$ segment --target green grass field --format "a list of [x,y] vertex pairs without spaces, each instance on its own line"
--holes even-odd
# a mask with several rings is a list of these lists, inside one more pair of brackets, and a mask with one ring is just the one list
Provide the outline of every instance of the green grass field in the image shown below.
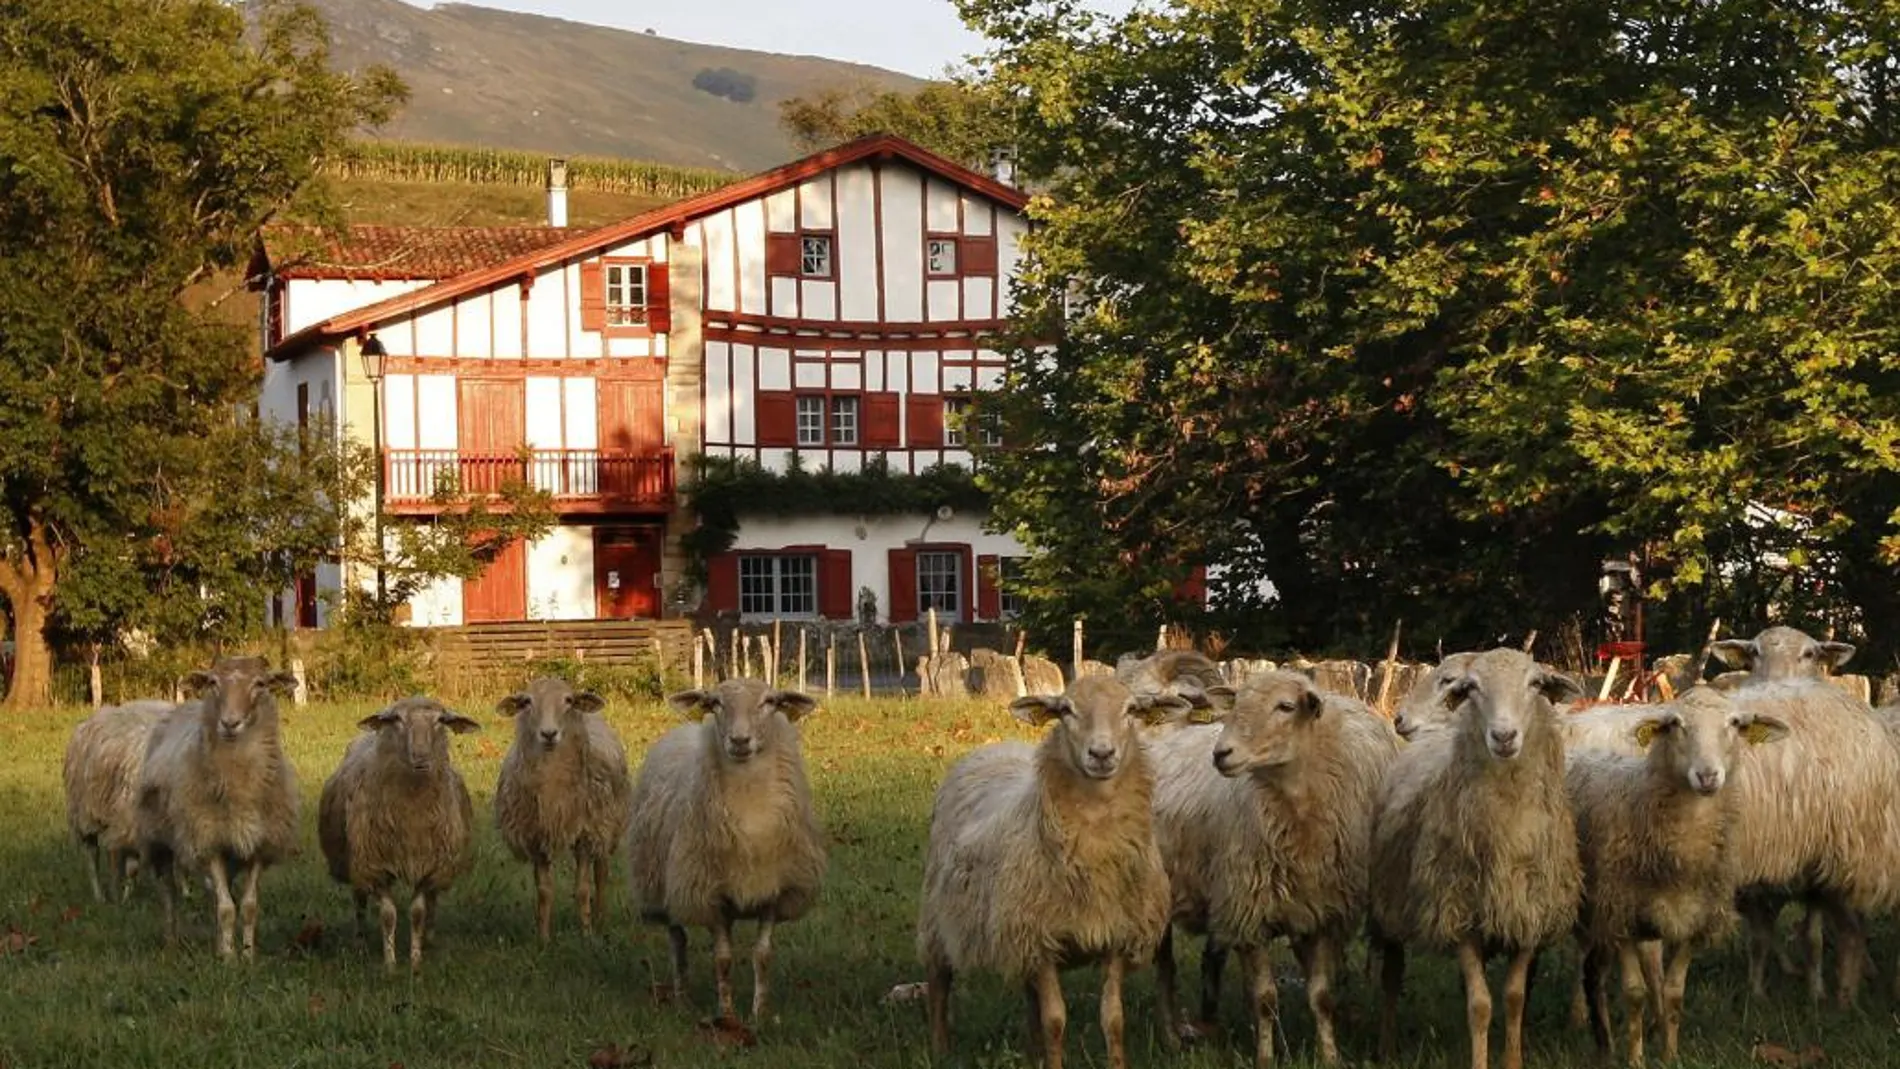
[[[509,857],[493,829],[488,803],[512,724],[482,708],[483,732],[455,740],[456,760],[476,793],[478,858],[473,873],[444,898],[439,933],[420,978],[383,974],[379,950],[353,937],[347,891],[328,882],[314,838],[315,796],[368,707],[330,706],[287,711],[284,732],[307,797],[303,855],[264,876],[257,963],[226,967],[211,954],[211,913],[202,893],[187,904],[186,943],[166,951],[149,883],[124,907],[93,904],[77,850],[65,838],[58,767],[77,709],[0,719],[0,1069],[64,1066],[252,1066],[295,1067],[603,1066],[918,1067],[930,1065],[922,1005],[882,1003],[892,986],[921,979],[911,939],[930,799],[944,768],[964,751],[991,739],[1028,734],[992,704],[853,700],[835,701],[804,723],[808,761],[832,853],[822,904],[804,921],[778,929],[773,1015],[749,1050],[698,1027],[713,1005],[707,936],[695,932],[689,1007],[656,1004],[652,983],[666,971],[664,932],[633,923],[618,867],[607,924],[592,941],[579,936],[565,873],[552,946],[534,941],[530,871]],[[1691,974],[1684,1064],[1711,1067],[1747,1065],[1758,1040],[1797,1051],[1819,1045],[1831,1067],[1900,1065],[1900,1026],[1885,990],[1894,966],[1888,939],[1876,940],[1883,973],[1855,1012],[1810,1011],[1787,983],[1773,1002],[1750,1002],[1737,951],[1708,955]],[[1465,1065],[1462,996],[1448,961],[1415,956],[1403,1013],[1404,1066]],[[954,1000],[955,1066],[1022,1066],[1021,996],[989,976],[962,979]],[[1226,1038],[1184,1056],[1166,1053],[1154,1032],[1152,971],[1142,970],[1128,984],[1128,1042],[1132,1065],[1206,1069],[1247,1064],[1252,1046],[1232,973],[1225,1011]],[[1598,1065],[1587,1036],[1566,1028],[1568,952],[1548,961],[1530,1008],[1530,1065]],[[1349,1061],[1367,1061],[1375,1045],[1376,1004],[1354,947],[1342,997],[1341,1044]],[[1094,1011],[1095,976],[1085,971],[1068,974],[1070,1065],[1105,1063]],[[1312,1028],[1288,956],[1281,955],[1289,1065],[1309,1064]],[[610,711],[634,755],[676,721],[657,704]],[[740,1002],[749,999],[749,963],[738,968]]]

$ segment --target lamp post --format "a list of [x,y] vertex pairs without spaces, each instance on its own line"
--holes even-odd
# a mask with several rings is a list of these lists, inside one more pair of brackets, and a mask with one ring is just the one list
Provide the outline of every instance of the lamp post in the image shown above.
[[377,335],[371,334],[362,341],[360,348],[363,372],[372,385],[372,420],[374,464],[373,534],[375,547],[376,589],[378,612],[387,610],[384,564],[385,547],[383,537],[382,517],[385,489],[385,462],[380,411],[380,391],[387,364],[387,352]]

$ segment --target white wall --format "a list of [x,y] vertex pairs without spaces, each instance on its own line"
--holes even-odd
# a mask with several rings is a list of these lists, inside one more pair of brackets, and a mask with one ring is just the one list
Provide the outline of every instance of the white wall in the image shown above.
[[528,607],[528,618],[551,620],[592,619],[596,614],[594,582],[593,529],[589,527],[563,526],[553,528],[542,538],[528,545],[526,563]]
[[[1028,552],[1012,537],[983,531],[981,516],[959,515],[946,522],[928,522],[926,516],[866,517],[861,525],[856,517],[842,516],[743,517],[732,552],[741,554],[749,550],[771,550],[817,544],[852,553],[852,594],[854,607],[859,590],[868,586],[876,595],[880,620],[887,620],[890,606],[889,550],[903,548],[907,541],[920,539],[933,545],[964,544],[971,546],[971,563],[983,555],[1022,556]],[[975,576],[965,576],[967,606],[974,607]],[[857,532],[862,525],[862,538]]]
[[411,612],[410,626],[424,627],[445,626],[459,626],[463,621],[463,581],[452,577],[438,580],[417,592],[409,601]]
[[286,284],[285,334],[289,334],[322,320],[422,288],[433,283],[428,280],[370,281],[291,279]]

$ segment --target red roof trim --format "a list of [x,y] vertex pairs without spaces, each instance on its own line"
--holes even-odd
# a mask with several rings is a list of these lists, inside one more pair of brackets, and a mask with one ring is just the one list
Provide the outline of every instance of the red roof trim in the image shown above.
[[791,187],[818,174],[870,158],[899,158],[1021,212],[1029,202],[1027,194],[890,134],[863,138],[728,185],[581,235],[492,266],[480,269],[307,326],[274,346],[267,355],[279,358],[313,340],[343,335],[528,274],[550,264],[581,257],[605,247],[666,228],[683,225],[688,220]]

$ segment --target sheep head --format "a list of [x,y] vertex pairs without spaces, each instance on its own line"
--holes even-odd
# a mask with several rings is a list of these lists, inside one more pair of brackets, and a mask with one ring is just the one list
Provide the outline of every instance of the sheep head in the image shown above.
[[752,679],[728,679],[711,688],[679,692],[666,698],[670,707],[685,716],[701,720],[710,717],[720,753],[731,762],[743,763],[769,750],[786,726],[815,711],[817,704],[811,697],[796,691],[771,689],[763,682]]
[[1423,728],[1439,726],[1449,721],[1451,713],[1444,700],[1445,691],[1466,672],[1478,653],[1462,652],[1449,655],[1429,672],[1419,678],[1401,702],[1394,716],[1394,729],[1403,738],[1410,740]]
[[1553,730],[1554,704],[1579,699],[1583,694],[1574,680],[1540,665],[1526,653],[1502,647],[1474,655],[1461,671],[1454,673],[1440,695],[1440,706],[1462,717],[1466,729],[1476,733],[1494,759],[1509,760],[1518,756],[1533,733]]
[[1731,639],[1719,641],[1711,647],[1711,652],[1728,667],[1749,672],[1753,679],[1766,681],[1824,677],[1831,671],[1841,668],[1855,653],[1854,645],[1833,641],[1819,641],[1793,627],[1777,626],[1764,630],[1754,638],[1745,640]]
[[1634,741],[1648,752],[1650,761],[1672,776],[1679,776],[1690,789],[1704,796],[1720,792],[1733,770],[1742,746],[1763,744],[1784,738],[1789,732],[1784,722],[1770,716],[1747,713],[1736,709],[1724,693],[1708,685],[1696,686],[1672,703],[1659,706],[1636,722],[1632,730]]
[[501,715],[515,718],[517,739],[524,744],[537,744],[547,752],[556,749],[565,737],[586,738],[585,716],[600,712],[605,706],[604,700],[591,692],[577,691],[567,681],[552,677],[542,677],[532,682],[527,689],[504,698],[497,704],[496,711]]
[[1211,688],[1205,693],[1223,727],[1212,754],[1213,765],[1223,776],[1236,777],[1255,771],[1268,771],[1296,760],[1317,723],[1326,715],[1324,696],[1304,674],[1282,670],[1249,678],[1237,692],[1225,687]]
[[276,715],[275,697],[295,692],[296,680],[289,672],[271,672],[265,659],[258,657],[220,657],[209,670],[190,673],[186,681],[189,689],[197,694],[207,727],[222,741],[234,742],[262,722],[273,721]]
[[415,772],[426,773],[439,766],[446,767],[448,760],[448,732],[463,733],[479,730],[477,722],[451,710],[435,699],[421,696],[403,698],[389,707],[360,721],[359,728],[380,733],[382,746],[399,746],[408,766]]
[[1013,701],[1009,710],[1020,720],[1035,727],[1056,722],[1055,734],[1070,764],[1091,779],[1111,780],[1121,769],[1129,753],[1141,745],[1138,726],[1185,714],[1193,707],[1187,698],[1172,694],[1137,694],[1112,677],[1090,676],[1075,681],[1062,696],[1027,696]]

